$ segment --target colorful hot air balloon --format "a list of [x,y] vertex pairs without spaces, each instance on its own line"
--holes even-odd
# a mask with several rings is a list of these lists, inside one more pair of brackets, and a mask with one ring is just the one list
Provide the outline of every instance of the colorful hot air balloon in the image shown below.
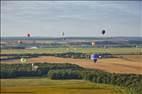
[[91,54],[90,58],[91,57],[90,59],[94,61],[96,63],[98,58],[98,54]]

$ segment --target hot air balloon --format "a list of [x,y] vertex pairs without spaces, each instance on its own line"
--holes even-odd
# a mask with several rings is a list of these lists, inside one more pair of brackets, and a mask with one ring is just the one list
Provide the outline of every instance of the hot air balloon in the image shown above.
[[29,32],[27,35],[27,37],[30,37],[31,36]]
[[95,41],[91,43],[93,47],[94,46],[96,45]]
[[22,57],[21,60],[20,58],[21,63],[27,63],[27,59]]
[[62,36],[64,37],[64,32],[62,32]]
[[18,44],[22,44],[23,42],[20,40],[17,41]]
[[103,36],[106,32],[105,30],[102,30],[102,31]]
[[98,54],[91,54],[90,58],[91,57],[90,59],[94,61],[94,63],[96,63],[98,58]]
[[37,70],[39,67],[40,66],[34,65],[32,62],[32,71],[37,71]]
[[64,35],[65,35],[63,31],[62,34],[63,40],[65,40]]
[[[103,36],[106,32],[105,30],[102,30],[101,34],[102,33]],[[105,46],[104,44],[104,48],[107,48]]]

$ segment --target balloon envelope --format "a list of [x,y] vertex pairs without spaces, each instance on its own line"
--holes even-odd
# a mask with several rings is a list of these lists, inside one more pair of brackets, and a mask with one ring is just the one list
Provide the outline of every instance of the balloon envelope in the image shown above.
[[20,40],[17,41],[18,44],[22,44],[22,41]]
[[98,58],[98,55],[96,54],[92,54],[91,56],[91,60],[94,60]]
[[91,46],[95,46],[96,43],[94,42],[90,43],[93,45]]
[[28,37],[32,36],[28,33],[27,36]]
[[21,63],[26,63],[27,61],[27,59],[26,58],[22,58],[20,59]]
[[102,31],[103,36],[106,32],[105,30],[102,30]]
[[64,36],[64,32],[62,32],[62,36]]

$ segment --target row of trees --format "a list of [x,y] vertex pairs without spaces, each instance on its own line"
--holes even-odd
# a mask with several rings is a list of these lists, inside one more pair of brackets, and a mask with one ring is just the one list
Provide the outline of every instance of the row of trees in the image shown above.
[[[63,53],[49,54],[43,54],[45,53],[41,54],[1,54],[1,56],[5,56],[8,58],[0,58],[0,60],[7,60],[20,59],[22,57],[29,58],[33,58],[41,56],[53,56],[67,58],[74,58],[83,59],[81,58],[86,59],[84,58],[89,59],[90,58],[90,54],[83,53],[79,53],[78,51],[78,53],[72,52],[66,52],[68,53]],[[102,58],[107,58],[114,57],[110,54],[108,53],[104,53],[102,54],[98,54],[101,55]]]
[[132,94],[142,94],[142,75],[130,74],[117,74],[105,72],[97,70],[92,70],[84,69],[82,70],[63,70],[49,71],[48,77],[52,79],[81,79],[88,80],[92,82],[98,83],[109,84],[116,85],[118,86],[130,88],[129,89]]
[[6,56],[8,57],[3,59],[3,58],[0,60],[14,59],[18,59],[22,57],[29,58],[37,57],[42,56],[54,56],[58,57],[71,58],[87,58],[90,56],[88,54],[82,53],[68,52],[66,53],[60,53],[56,54],[58,53],[54,54],[43,54],[45,53],[41,54],[1,54],[1,56]]
[[142,94],[142,75],[130,74],[118,74],[110,73],[98,70],[90,69],[86,69],[82,68],[77,65],[71,64],[60,64],[42,63],[38,63],[34,65],[36,65],[39,66],[37,70],[35,71],[32,70],[31,64],[0,64],[1,70],[1,78],[11,78],[22,77],[30,77],[35,76],[39,77],[43,76],[48,77],[51,79],[81,79],[88,80],[92,82],[98,83],[111,84],[120,86],[124,87],[128,87],[131,90],[132,94]]
[[1,72],[0,77],[3,78],[14,78],[19,77],[23,76],[22,77],[41,76],[46,76],[48,75],[48,71],[52,70],[63,69],[72,69],[70,70],[84,69],[78,66],[79,65],[71,64],[59,64],[43,63],[37,63],[33,65],[39,66],[38,67],[38,69],[36,70],[32,70],[32,64],[0,64],[0,74]]
[[81,74],[81,70],[77,70],[67,69],[68,70],[63,69],[61,70],[52,70],[48,72],[48,77],[52,79],[82,79],[83,77]]

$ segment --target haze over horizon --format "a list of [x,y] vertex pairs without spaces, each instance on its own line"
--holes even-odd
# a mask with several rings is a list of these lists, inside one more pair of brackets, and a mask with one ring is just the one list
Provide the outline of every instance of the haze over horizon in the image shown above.
[[108,37],[113,36],[111,37],[120,36],[133,36],[142,37],[141,23],[142,21],[142,1],[1,1],[1,35],[2,37],[13,36],[26,36],[27,33],[29,33],[33,36],[48,37],[61,37],[61,32],[65,32],[65,36],[77,36],[84,37],[82,36],[93,37],[102,37],[101,31],[104,29],[106,30],[106,34],[104,36]]

